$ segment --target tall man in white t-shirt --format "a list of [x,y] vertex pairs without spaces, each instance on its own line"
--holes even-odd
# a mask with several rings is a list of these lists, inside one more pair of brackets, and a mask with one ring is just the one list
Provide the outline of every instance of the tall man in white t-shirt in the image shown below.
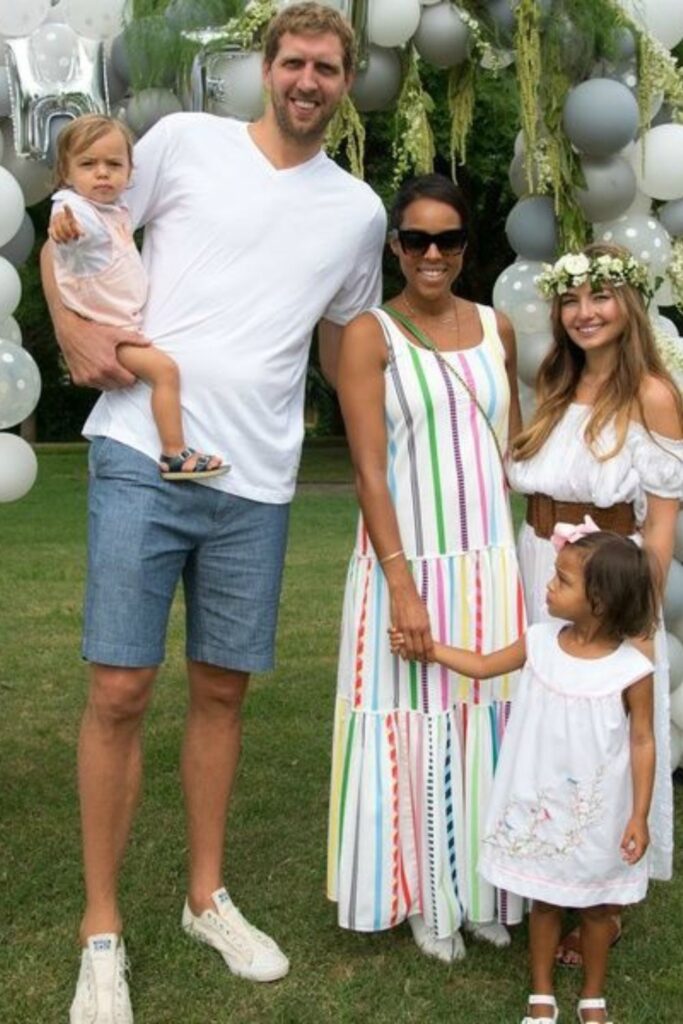
[[79,764],[86,898],[81,934],[84,951],[70,1022],[131,1021],[116,882],[139,792],[141,772],[141,725],[164,649],[166,623],[173,592],[182,575],[187,605],[187,650],[190,703],[181,763],[188,826],[190,875],[182,925],[191,935],[219,950],[232,972],[256,981],[276,980],[290,965],[275,943],[244,920],[223,887],[222,864],[226,815],[240,747],[240,711],[250,672],[270,668],[288,519],[300,452],[306,362],[312,330],[318,322],[323,366],[331,377],[341,326],[380,297],[380,254],[385,232],[384,210],[373,191],[341,170],[320,151],[325,127],[351,84],[353,57],[352,31],[335,11],[311,2],[286,7],[271,24],[265,41],[264,78],[269,97],[265,116],[250,126],[202,114],[178,114],[160,121],[135,148],[133,185],[127,196],[134,224],[145,225],[143,256],[151,281],[143,333],[179,363],[185,428],[201,448],[210,441],[233,467],[230,474],[203,485],[161,481],[157,465],[158,441],[146,386],[134,380],[115,360],[116,344],[131,340],[127,333],[84,323],[58,305],[46,256],[46,286],[59,339],[74,381],[104,389],[83,431],[92,439],[88,577],[83,651],[91,666],[91,686],[80,737]]

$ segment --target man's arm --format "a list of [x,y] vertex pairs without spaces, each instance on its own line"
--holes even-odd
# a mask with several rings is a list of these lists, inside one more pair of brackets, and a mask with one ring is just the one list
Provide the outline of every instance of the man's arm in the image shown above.
[[117,346],[123,343],[147,346],[150,342],[137,331],[103,325],[84,319],[65,307],[61,300],[54,275],[52,243],[47,241],[41,252],[41,272],[43,289],[49,309],[58,343],[66,361],[74,384],[106,390],[130,386],[135,383],[136,377],[121,366],[116,357]]

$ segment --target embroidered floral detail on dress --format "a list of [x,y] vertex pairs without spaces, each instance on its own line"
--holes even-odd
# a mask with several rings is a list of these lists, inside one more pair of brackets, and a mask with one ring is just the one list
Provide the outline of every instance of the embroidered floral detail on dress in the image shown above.
[[539,790],[534,800],[526,801],[515,799],[508,802],[494,830],[484,838],[484,842],[510,856],[518,858],[564,858],[582,845],[587,828],[601,818],[604,805],[602,787],[606,768],[601,764],[589,779],[579,780],[569,777],[559,788]]

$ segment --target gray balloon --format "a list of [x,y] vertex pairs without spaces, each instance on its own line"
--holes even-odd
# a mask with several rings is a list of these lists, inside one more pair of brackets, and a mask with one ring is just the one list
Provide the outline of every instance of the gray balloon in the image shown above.
[[17,269],[25,263],[30,255],[35,242],[35,231],[33,223],[29,215],[25,212],[19,229],[10,241],[0,248],[0,256],[8,260]]
[[491,0],[488,4],[488,13],[493,23],[495,33],[501,42],[510,43],[513,37],[515,26],[515,21],[514,8],[518,5],[507,0]]
[[635,138],[639,122],[639,114],[637,101],[625,85],[607,78],[595,78],[583,82],[568,92],[563,111],[563,126],[570,140],[582,153],[595,157],[611,156]]
[[519,198],[527,196],[535,191],[538,186],[539,180],[539,175],[535,166],[532,170],[532,181],[533,187],[530,189],[526,172],[525,165],[524,153],[522,152],[515,155],[511,162],[508,173],[510,184],[513,192]]
[[385,110],[392,106],[398,95],[401,84],[401,62],[397,52],[391,49],[370,45],[366,67],[358,72],[355,78],[350,95],[359,111],[366,112]]
[[130,66],[127,51],[124,33],[121,33],[112,40],[108,65],[119,80],[128,84],[130,83]]
[[683,616],[683,566],[673,558],[670,564],[664,595],[663,605],[664,619],[668,629],[675,633],[674,624],[680,621]]
[[553,199],[546,196],[532,196],[518,201],[510,212],[506,221],[505,230],[510,245],[517,254],[531,260],[552,261],[555,257],[558,244],[558,236]]
[[659,219],[670,235],[677,237],[683,235],[683,198],[667,202],[660,206],[657,212]]
[[111,108],[117,105],[126,95],[128,91],[128,83],[121,80],[111,64],[107,62],[106,69],[106,78],[109,101]]
[[4,64],[0,64],[0,118],[10,116],[11,112],[11,102],[9,90],[9,82],[7,68]]
[[464,61],[468,55],[470,36],[470,31],[455,7],[447,1],[436,5],[422,8],[419,26],[413,38],[414,45],[422,58],[438,68],[450,68]]
[[636,57],[637,45],[636,39],[632,31],[626,27],[622,27],[616,31],[614,40],[617,59],[623,61],[629,60]]
[[630,163],[622,157],[617,156],[612,158],[602,159],[583,157],[581,164],[587,188],[576,188],[575,195],[578,203],[585,217],[592,222],[601,222],[614,219],[626,211],[634,200],[637,189],[636,175]]
[[656,127],[662,124],[668,124],[673,122],[673,110],[667,103],[663,103],[650,122],[650,127]]
[[166,115],[183,110],[180,102],[174,93],[167,89],[151,88],[142,90],[130,98],[126,107],[126,120],[129,126],[136,136],[140,137],[159,120]]
[[[487,0],[487,10],[495,31],[501,41],[506,42],[512,41],[515,29],[515,11],[519,4],[519,0]],[[541,15],[549,14],[552,8],[553,0],[540,0],[539,5]]]

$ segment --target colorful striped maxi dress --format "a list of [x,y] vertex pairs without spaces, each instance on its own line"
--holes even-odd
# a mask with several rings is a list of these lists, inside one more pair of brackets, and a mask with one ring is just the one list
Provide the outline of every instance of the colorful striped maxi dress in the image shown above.
[[[439,938],[450,936],[464,920],[514,923],[522,917],[521,899],[487,885],[476,872],[481,836],[499,748],[516,683],[516,674],[473,682],[438,666],[403,661],[389,652],[389,592],[361,516],[345,589],[335,714],[328,852],[328,897],[337,902],[340,926],[361,931],[385,930],[419,912]],[[434,354],[410,342],[386,313],[374,310],[387,339],[389,358],[385,373],[388,485],[396,510],[402,543],[421,596],[429,612],[433,635],[443,642],[485,652],[510,644],[524,631],[524,610],[506,485],[492,434],[465,388]],[[503,451],[507,441],[509,394],[504,352],[492,308],[478,307],[484,340],[468,350],[442,353],[473,389],[493,425]]]

